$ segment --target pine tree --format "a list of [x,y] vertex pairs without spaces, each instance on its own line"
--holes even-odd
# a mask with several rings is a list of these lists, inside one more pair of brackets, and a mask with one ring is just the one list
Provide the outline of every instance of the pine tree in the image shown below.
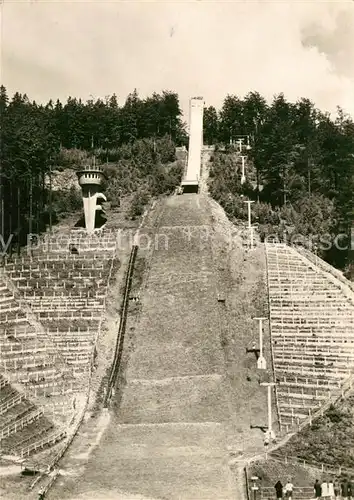
[[214,106],[210,106],[205,108],[204,112],[203,125],[203,135],[204,143],[211,145],[217,141],[219,129],[219,122],[217,112]]

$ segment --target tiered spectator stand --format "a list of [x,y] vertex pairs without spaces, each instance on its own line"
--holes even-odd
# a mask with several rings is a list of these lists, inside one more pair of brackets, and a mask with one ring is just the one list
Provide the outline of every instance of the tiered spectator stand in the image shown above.
[[[48,235],[30,248],[21,256],[7,259],[5,267],[6,276],[16,288],[21,297],[21,301],[6,307],[1,304],[9,304],[16,299],[7,287],[0,289],[0,315],[3,308],[4,322],[0,335],[7,341],[1,345],[1,362],[5,373],[11,382],[18,382],[38,401],[38,408],[43,408],[46,415],[62,429],[75,419],[75,414],[83,408],[82,399],[88,395],[90,376],[94,360],[94,347],[100,331],[105,305],[108,283],[116,262],[117,237],[115,231],[101,231],[91,236],[82,231],[74,230],[66,234]],[[29,307],[41,327],[35,328],[26,322],[25,315],[22,311]],[[60,375],[47,360],[48,353],[53,354],[55,361],[65,368]]]
[[58,426],[51,420],[47,418],[42,407],[34,404],[32,400],[26,398],[24,393],[16,389],[16,384],[12,384],[4,377],[0,375],[0,445],[1,455],[5,455],[15,458],[22,458],[62,440],[66,435],[66,431]]
[[354,293],[336,278],[335,273],[329,274],[330,265],[326,272],[316,264],[315,255],[313,262],[293,248],[283,244],[266,243],[272,348],[276,385],[278,412],[282,431],[287,432],[308,422],[332,400],[344,391],[351,388],[354,364]]
[[0,282],[0,368],[4,376],[0,378],[1,391],[0,402],[0,448],[2,453],[21,456],[37,449],[37,441],[41,440],[41,448],[45,447],[48,441],[57,441],[65,436],[65,432],[50,414],[50,404],[43,405],[45,395],[54,390],[63,390],[67,383],[67,368],[56,352],[55,347],[52,342],[43,343],[39,342],[37,331],[32,320],[21,307],[4,280]]
[[58,386],[60,380],[63,384],[70,374],[69,367],[58,351],[50,336],[46,335],[40,324],[24,304],[21,304],[4,280],[0,284],[0,356],[1,369],[10,382],[25,384],[26,391],[30,397],[36,397],[48,394],[48,387],[51,387],[50,380],[53,386]]
[[[116,244],[116,235],[113,231],[90,236],[80,231],[73,231],[67,235],[51,236],[32,249],[32,255],[8,262],[6,270],[11,279],[15,281],[25,300],[54,341],[60,353],[73,368],[77,375],[89,372],[92,355],[92,349],[105,306],[108,277],[110,273]],[[71,244],[78,253],[72,254],[68,251]]]

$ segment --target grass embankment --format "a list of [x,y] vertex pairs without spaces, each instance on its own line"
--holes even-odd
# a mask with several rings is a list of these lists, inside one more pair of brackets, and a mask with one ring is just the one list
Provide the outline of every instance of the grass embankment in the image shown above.
[[[293,438],[280,452],[299,457],[310,462],[324,463],[338,467],[354,467],[353,452],[354,439],[353,424],[353,417],[350,406],[352,399],[349,399],[328,412],[311,427],[306,429]],[[266,309],[260,304],[258,308],[255,302],[267,294],[265,289],[257,291],[257,285],[252,283],[257,274],[257,261],[261,263],[260,256],[255,253],[246,258],[244,252],[238,249],[232,252],[232,265],[234,269],[230,274],[234,281],[233,289],[237,290],[233,307],[233,313],[235,320],[233,330],[237,333],[233,341],[233,345],[238,347],[234,355],[230,349],[230,370],[235,369],[235,383],[238,388],[235,392],[235,396],[242,394],[240,371],[243,363],[240,354],[244,348],[242,344],[254,327],[247,319],[252,315],[258,315],[267,316]],[[212,197],[222,205],[229,218],[237,225],[237,219],[241,218],[245,221],[247,217],[247,209],[241,195],[254,198],[255,194],[248,182],[243,187],[240,183],[239,168],[239,156],[231,153],[224,154],[216,151],[210,171],[209,191]],[[278,215],[282,212],[277,209],[273,213],[274,217],[269,217],[271,206],[255,203],[252,208],[252,216],[257,217],[260,224],[268,220],[273,232],[278,232]],[[300,210],[297,216],[300,235],[308,227],[305,223],[305,214]],[[309,211],[308,216],[312,209],[314,201],[308,205]],[[251,411],[251,418],[255,417],[257,411]],[[249,377],[254,377],[255,373],[250,370]],[[292,220],[288,213],[284,219]],[[224,287],[228,280],[227,276],[224,281]]]
[[312,425],[307,427],[297,434],[287,443],[285,448],[276,451],[290,456],[297,457],[310,463],[319,464],[324,464],[345,469],[354,469],[354,394],[341,401],[335,406],[332,406],[325,412],[323,416],[315,420]]
[[267,390],[258,383],[271,377],[270,341],[268,323],[264,321],[264,353],[267,363],[267,370],[261,371],[257,369],[255,353],[245,351],[252,348],[253,342],[258,346],[258,323],[254,317],[268,317],[265,258],[263,245],[259,244],[254,250],[248,250],[241,235],[241,227],[234,225],[229,221],[220,206],[211,200],[210,205],[214,230],[213,245],[214,258],[218,269],[218,289],[227,299],[220,313],[222,330],[222,342],[231,393],[230,404],[233,417],[233,426],[230,445],[237,455],[247,455],[263,451],[263,434],[260,428],[267,425]]
[[[143,250],[140,256],[145,258],[148,275],[144,278],[141,315],[129,316],[121,376],[123,396],[121,404],[117,390],[114,408],[121,407],[118,415],[114,416],[99,446],[75,478],[65,477],[65,487],[56,489],[57,497],[66,498],[70,490],[74,495],[85,491],[101,489],[115,488],[156,498],[236,498],[227,493],[229,473],[222,456],[227,454],[222,422],[228,418],[228,407],[224,399],[224,365],[219,336],[217,313],[218,304],[213,281],[213,266],[209,245],[204,239],[204,228],[207,224],[204,208],[194,196],[176,197],[165,200],[158,225],[152,219],[148,232],[160,234],[159,245],[152,254]],[[142,260],[137,269],[137,282],[144,266]],[[165,248],[163,235],[169,242]]]
[[[108,204],[104,204],[113,209],[121,208],[123,201],[128,200],[129,208],[123,207],[126,218],[134,220],[141,216],[150,200],[158,196],[171,194],[181,181],[184,167],[186,152],[180,152],[177,159],[174,143],[167,139],[155,140],[138,140],[129,145],[124,145],[113,152],[105,154],[99,151],[95,151],[106,177],[102,182],[101,189],[107,196]],[[81,190],[78,184],[76,173],[79,167],[91,162],[87,152],[72,149],[70,150],[62,150],[57,167],[53,168],[52,182],[53,192],[52,217],[54,224],[74,212],[81,210],[82,202]]]

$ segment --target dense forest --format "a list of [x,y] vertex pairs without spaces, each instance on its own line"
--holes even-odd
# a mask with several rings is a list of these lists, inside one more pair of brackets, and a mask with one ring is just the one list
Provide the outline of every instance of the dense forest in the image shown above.
[[164,166],[175,159],[175,146],[186,143],[187,137],[177,94],[166,91],[141,100],[135,89],[127,98],[123,106],[119,106],[115,95],[85,102],[69,97],[64,106],[59,100],[42,105],[29,100],[28,96],[17,93],[10,99],[3,85],[0,90],[0,233],[6,242],[12,233],[12,245],[18,247],[26,242],[28,233],[38,233],[56,221],[60,212],[78,209],[82,203],[76,189],[60,192],[51,192],[51,174],[53,170],[76,169],[95,155],[98,162],[103,164],[109,176],[108,195],[118,204],[117,194],[136,193],[136,198],[133,202],[132,215],[138,215],[147,196],[168,192],[180,181],[181,169],[176,163],[167,171]]
[[[76,190],[58,192],[51,190],[51,174],[53,170],[76,169],[93,156],[104,166],[109,179],[105,189],[113,205],[119,205],[119,197],[129,194],[133,196],[131,215],[138,216],[149,197],[171,192],[181,179],[182,167],[175,157],[175,146],[187,145],[187,135],[177,93],[167,91],[142,99],[134,89],[121,107],[115,95],[85,102],[71,97],[63,104],[58,100],[41,105],[18,93],[9,99],[5,87],[0,87],[0,233],[6,240],[12,233],[14,246],[25,243],[28,233],[38,233],[57,220],[61,213],[79,208],[82,204]],[[345,246],[345,241],[334,240],[339,233],[350,236],[354,211],[354,122],[339,108],[334,118],[318,110],[310,100],[302,99],[295,103],[288,102],[282,94],[276,95],[270,104],[257,92],[252,92],[242,99],[232,94],[226,97],[220,110],[210,106],[204,110],[204,143],[216,145],[210,176],[210,193],[224,207],[231,219],[246,219],[244,199],[250,198],[258,202],[252,207],[253,222],[258,224],[261,238],[275,231],[282,239],[289,231],[311,238],[321,256],[340,267],[348,266],[352,258],[349,250],[338,250],[338,246]],[[252,146],[243,152],[246,157],[246,182],[241,185],[240,164],[236,142],[242,136]],[[321,240],[330,241],[329,246],[321,245]]]
[[[258,224],[261,237],[276,233],[281,240],[290,235],[304,236],[304,242],[323,257],[341,268],[348,265],[352,259],[350,248],[345,250],[339,249],[349,246],[354,210],[354,121],[339,108],[335,117],[319,111],[309,99],[302,99],[295,103],[288,102],[282,94],[275,96],[269,105],[259,93],[251,92],[243,100],[233,95],[227,96],[220,111],[212,107],[205,108],[204,118],[204,143],[217,145],[211,175],[210,193],[225,209],[231,218],[247,219],[246,206],[242,200],[248,198],[258,201],[252,208],[253,222]],[[241,184],[239,159],[235,153],[239,149],[235,143],[241,135],[247,144],[247,135],[251,149],[242,151],[246,156],[246,182]]]

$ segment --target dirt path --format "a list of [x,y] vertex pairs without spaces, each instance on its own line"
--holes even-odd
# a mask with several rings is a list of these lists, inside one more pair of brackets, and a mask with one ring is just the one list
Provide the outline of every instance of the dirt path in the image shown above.
[[8,466],[4,466],[0,467],[0,476],[7,476],[20,473],[21,471],[21,466],[19,465],[10,465]]

